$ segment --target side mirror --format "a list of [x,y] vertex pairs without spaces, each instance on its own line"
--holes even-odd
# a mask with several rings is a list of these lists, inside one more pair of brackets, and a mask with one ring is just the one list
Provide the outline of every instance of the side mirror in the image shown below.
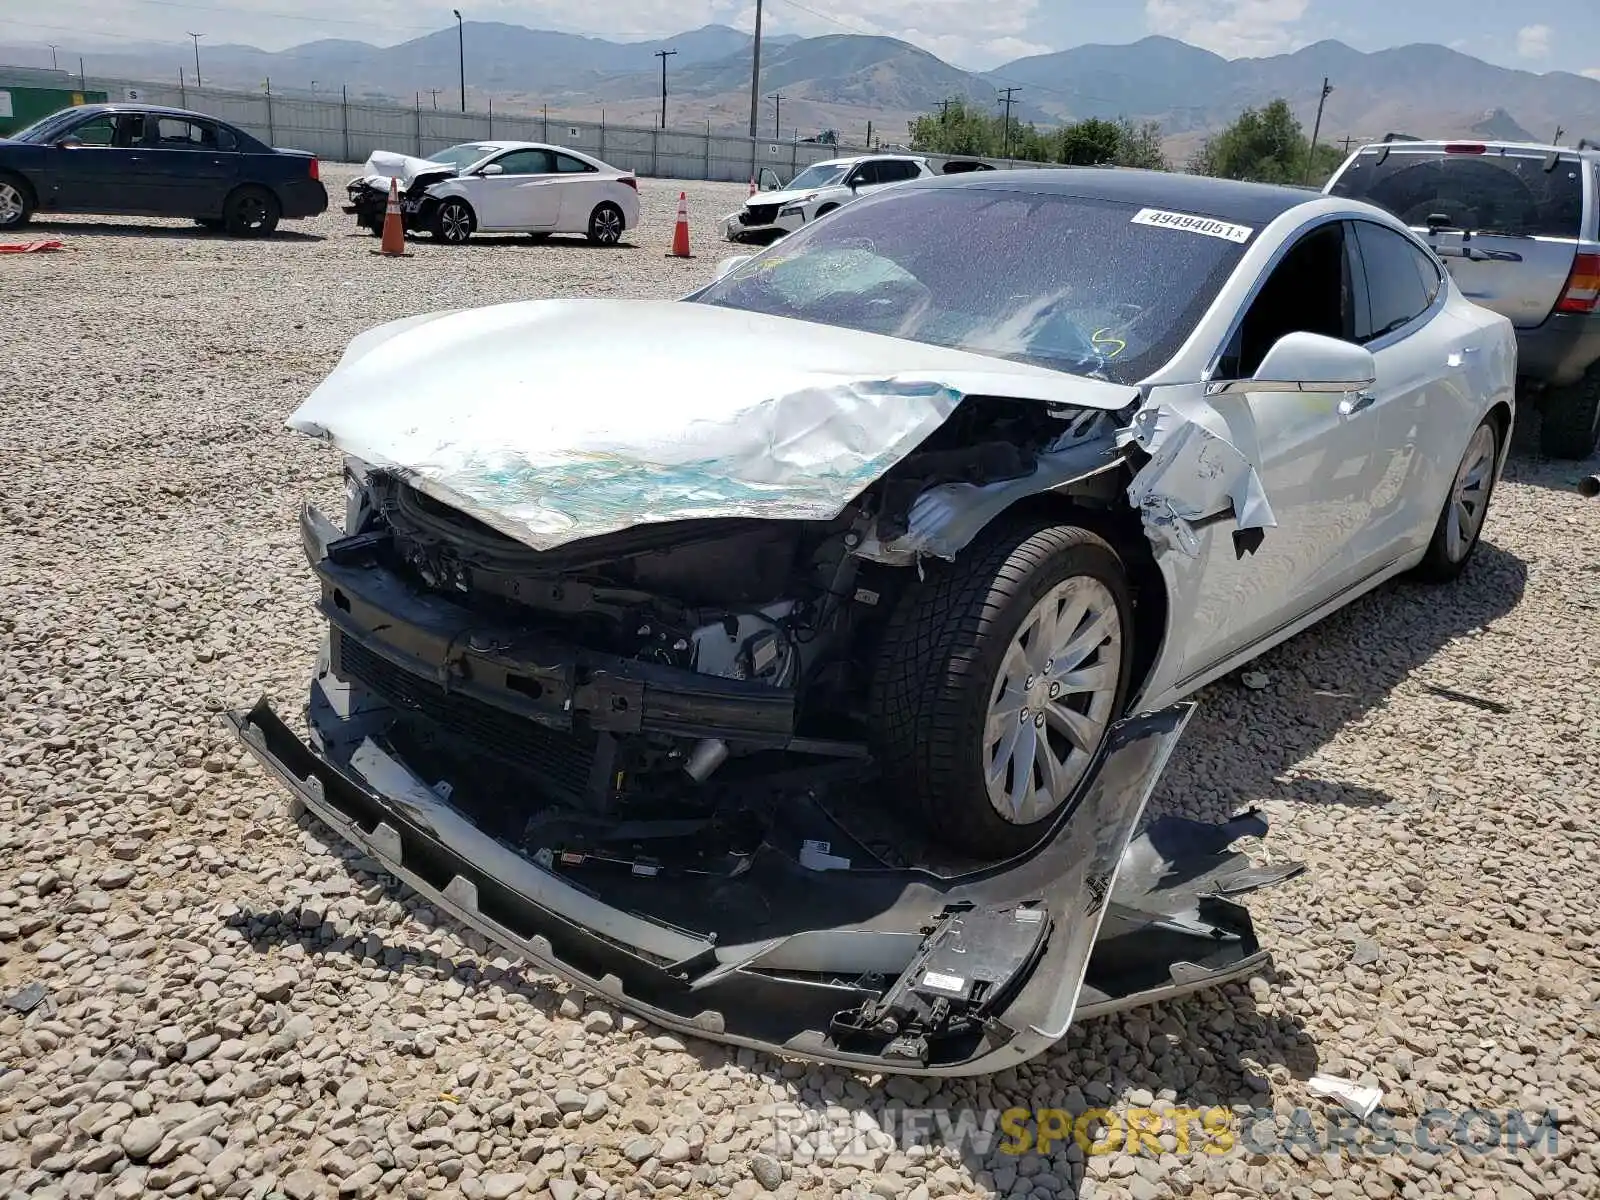
[[75,136],[68,135],[61,138],[54,143],[55,148],[67,150],[80,148],[84,145],[81,140]]
[[483,166],[477,173],[482,176],[497,176],[504,173],[504,169],[502,165],[497,163],[493,163]]
[[715,269],[713,282],[719,281],[755,256],[746,254],[731,256],[720,261]]
[[1374,385],[1377,374],[1375,357],[1366,348],[1338,339],[1302,331],[1286,334],[1272,346],[1251,379],[1214,382],[1207,386],[1207,395],[1235,394],[1241,392],[1342,393],[1364,390]]

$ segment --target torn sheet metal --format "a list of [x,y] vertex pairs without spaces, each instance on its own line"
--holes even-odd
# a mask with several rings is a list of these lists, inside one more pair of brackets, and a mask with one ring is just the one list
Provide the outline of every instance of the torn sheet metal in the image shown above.
[[875,526],[854,553],[861,558],[889,565],[906,566],[927,555],[951,561],[1002,512],[1027,497],[1085,482],[1094,477],[1117,469],[1124,461],[1111,437],[1074,444],[1039,456],[1035,469],[1027,476],[980,485],[962,482],[937,485],[921,493],[911,506],[905,533],[882,541]]
[[1276,528],[1277,522],[1255,467],[1220,431],[1221,422],[1214,412],[1177,399],[1141,409],[1117,436],[1119,445],[1136,444],[1152,457],[1128,485],[1128,499],[1141,513],[1147,534],[1158,547],[1168,547],[1193,558],[1201,549],[1196,523],[1231,512],[1239,530]]
[[353,341],[337,367],[289,419],[289,427],[322,438],[372,466],[399,469],[415,487],[539,551],[652,522],[733,517],[829,520],[945,422],[966,395],[995,395],[1114,412],[1136,399],[1135,389],[968,352],[704,304],[615,300],[546,300],[427,315],[369,331]]

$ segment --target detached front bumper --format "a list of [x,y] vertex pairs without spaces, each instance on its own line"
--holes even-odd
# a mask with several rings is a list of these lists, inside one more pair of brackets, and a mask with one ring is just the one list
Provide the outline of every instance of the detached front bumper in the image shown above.
[[[308,741],[294,735],[265,702],[228,719],[248,748],[290,788],[299,802],[420,895],[505,948],[642,1017],[683,1034],[857,1069],[945,1076],[981,1074],[1012,1067],[1048,1049],[1076,1019],[1152,1002],[1255,973],[1268,961],[1236,896],[1298,872],[1298,864],[1257,870],[1227,847],[1266,828],[1253,814],[1219,826],[1169,819],[1143,824],[1145,804],[1193,709],[1188,704],[1116,724],[1087,785],[1037,847],[1009,862],[957,875],[884,867],[829,815],[822,787],[773,776],[759,781],[766,819],[737,849],[684,869],[671,852],[629,862],[569,852],[549,841],[517,846],[461,799],[479,786],[466,776],[430,784],[390,738],[397,716],[432,712],[467,680],[439,681],[412,669],[404,696],[337,674],[337,654],[313,680],[307,711]],[[354,580],[326,523],[311,519],[305,531],[339,638],[357,638],[372,580]],[[384,626],[358,635],[366,653],[417,637],[415,612],[392,596]],[[491,809],[510,811],[521,796],[496,794]],[[631,696],[649,722],[648,690]]]

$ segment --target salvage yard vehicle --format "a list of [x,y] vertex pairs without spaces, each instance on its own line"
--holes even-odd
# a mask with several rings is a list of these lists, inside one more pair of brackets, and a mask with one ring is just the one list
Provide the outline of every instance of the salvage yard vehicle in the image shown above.
[[328,200],[316,157],[308,152],[270,147],[239,128],[210,116],[182,109],[118,103],[65,108],[0,142],[0,230],[19,228],[37,214],[54,212],[191,218],[202,226],[240,236],[266,236],[283,220],[310,218],[326,211]]
[[1593,454],[1600,439],[1600,149],[1584,142],[1576,149],[1551,145],[1471,141],[1443,142],[1391,136],[1392,140],[1364,146],[1351,155],[1326,185],[1329,194],[1363,200],[1387,208],[1424,237],[1470,300],[1508,316],[1517,330],[1520,387],[1541,413],[1540,440],[1544,455],[1581,461]]
[[1253,866],[1232,844],[1267,831],[1253,812],[1216,825],[1144,814],[1147,800],[1193,709],[1186,696],[1401,572],[1451,580],[1472,558],[1512,431],[1516,342],[1506,319],[1467,303],[1419,240],[1379,208],[1291,189],[1140,171],[1022,170],[925,179],[883,191],[727,269],[682,301],[546,300],[414,316],[364,332],[288,422],[346,454],[344,527],[308,505],[300,529],[330,635],[310,688],[304,741],[264,701],[230,718],[245,743],[318,816],[430,901],[504,946],[665,1027],[715,1040],[862,1069],[950,1076],[1004,1070],[1041,1053],[1079,1019],[1252,974],[1266,961],[1239,896],[1298,872],[1298,863]]
[[935,177],[936,173],[924,157],[905,155],[870,155],[824,161],[804,169],[781,190],[753,195],[742,209],[722,219],[724,237],[732,242],[768,240],[790,233],[806,224],[882,187],[908,180]]
[[408,232],[428,232],[440,241],[460,245],[474,233],[526,233],[541,240],[553,234],[583,235],[597,245],[615,245],[640,222],[637,177],[580,152],[563,147],[530,142],[488,141],[459,144],[426,159],[381,151],[370,156],[360,177],[348,184],[349,201],[343,211],[355,215],[358,226],[381,234],[392,179],[398,181],[403,228]]

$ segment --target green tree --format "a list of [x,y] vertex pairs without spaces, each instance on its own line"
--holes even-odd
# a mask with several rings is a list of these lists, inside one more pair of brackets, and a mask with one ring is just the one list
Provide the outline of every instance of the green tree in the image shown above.
[[1035,125],[1012,118],[1008,137],[1003,114],[991,114],[959,97],[942,103],[940,110],[917,117],[910,125],[910,143],[913,149],[937,154],[1007,157],[1023,161],[1080,165],[1113,165],[1168,169],[1161,151],[1160,127],[1153,121],[1137,126],[1125,118],[1116,122],[1090,118],[1058,129],[1039,130]]
[[1246,108],[1232,125],[1208,139],[1189,162],[1191,172],[1232,179],[1288,184],[1309,182],[1324,182],[1341,161],[1338,152],[1330,146],[1319,146],[1314,162],[1310,160],[1310,146],[1302,127],[1281,97],[1260,109]]

